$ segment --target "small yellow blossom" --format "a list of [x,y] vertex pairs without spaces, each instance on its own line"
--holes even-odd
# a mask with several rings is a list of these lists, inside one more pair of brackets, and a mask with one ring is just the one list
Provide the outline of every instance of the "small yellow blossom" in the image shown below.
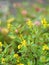
[[42,49],[45,50],[49,50],[49,47],[45,44]]
[[22,46],[26,46],[27,44],[26,40],[24,40],[20,43],[22,43]]
[[31,28],[33,25],[32,21],[29,19],[26,24]]
[[10,23],[14,21],[15,19],[16,18],[11,18],[6,21],[9,23]]
[[14,58],[18,58],[20,56],[17,54],[18,53],[14,54]]
[[0,47],[2,47],[2,42],[0,42]]
[[19,65],[25,65],[21,63],[18,63],[20,64],[16,64]]
[[48,24],[45,18],[44,17],[41,21],[41,22],[44,27],[44,28],[48,27]]
[[16,62],[19,62],[20,58],[20,56],[16,53],[15,55],[14,53],[14,58],[16,58]]
[[24,40],[21,42],[22,43],[18,45],[18,49],[21,49],[22,46],[26,46],[27,44],[26,40]]
[[44,17],[42,21],[41,19],[41,23],[43,24],[47,24],[47,22],[45,18]]
[[7,23],[7,28],[10,29],[11,28],[11,24],[9,23]]
[[22,45],[19,44],[18,47],[18,49],[21,49]]
[[5,63],[5,58],[2,58],[2,64]]

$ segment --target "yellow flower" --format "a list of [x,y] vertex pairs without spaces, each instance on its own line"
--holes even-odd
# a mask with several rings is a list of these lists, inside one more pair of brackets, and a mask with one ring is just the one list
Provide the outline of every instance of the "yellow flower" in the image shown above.
[[22,45],[19,44],[18,47],[18,49],[21,49]]
[[29,19],[26,24],[31,28],[33,25],[32,21]]
[[22,46],[26,46],[27,44],[26,40],[24,40],[20,43],[22,43]]
[[16,64],[19,65],[25,65],[21,63],[18,63],[20,64]]
[[0,47],[2,47],[2,42],[0,42]]
[[14,21],[15,19],[16,18],[11,18],[6,21],[9,23],[10,23]]
[[45,44],[42,49],[45,50],[49,50],[49,47]]
[[7,28],[10,29],[11,28],[11,24],[9,23],[7,23]]
[[18,53],[14,54],[14,58],[18,58],[20,56],[17,54]]
[[16,53],[15,55],[14,53],[14,58],[16,58],[16,62],[19,62],[20,58],[20,56]]
[[2,58],[2,64],[5,63],[5,58]]
[[44,17],[41,21],[41,22],[44,27],[44,28],[48,27],[48,24],[45,18]]
[[22,43],[18,45],[18,49],[21,49],[22,46],[26,46],[27,44],[26,40],[24,40],[21,42]]
[[42,18],[44,19],[40,22],[43,24],[47,24],[47,22],[45,18]]

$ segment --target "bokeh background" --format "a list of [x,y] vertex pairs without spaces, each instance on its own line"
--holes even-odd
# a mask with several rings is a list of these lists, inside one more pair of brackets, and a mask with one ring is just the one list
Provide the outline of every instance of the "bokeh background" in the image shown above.
[[4,18],[2,19],[5,20],[7,16],[8,12],[11,12],[9,13],[15,17],[17,15],[17,11],[18,12],[16,7],[18,6],[19,8],[21,6],[22,9],[24,5],[24,8],[30,8],[30,10],[32,6],[35,6],[35,8],[37,4],[38,5],[37,8],[39,5],[43,7],[43,8],[47,7],[45,8],[49,7],[49,0],[0,0],[0,14],[1,16],[3,12],[3,16],[0,17],[0,19]]

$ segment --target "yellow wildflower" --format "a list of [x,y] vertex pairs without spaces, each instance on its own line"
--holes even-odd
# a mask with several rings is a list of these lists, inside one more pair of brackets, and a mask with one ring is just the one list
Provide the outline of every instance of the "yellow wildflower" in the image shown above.
[[44,27],[44,28],[48,27],[48,24],[45,18],[44,17],[41,21],[41,22]]
[[7,23],[7,28],[10,29],[11,28],[11,24],[9,23]]
[[18,63],[20,64],[16,64],[19,65],[25,65],[21,63]]
[[14,58],[18,58],[20,56],[17,54],[18,53],[14,54]]
[[19,49],[21,49],[22,44],[21,46],[19,43],[18,48]]
[[0,47],[2,47],[2,42],[0,42]]
[[5,63],[5,58],[2,58],[2,64]]
[[10,23],[14,21],[15,19],[16,18],[11,18],[6,21],[9,23]]
[[45,44],[42,49],[45,50],[49,50],[49,47]]
[[24,40],[21,42],[22,43],[18,45],[18,49],[21,49],[22,46],[26,46],[27,44],[26,40]]
[[26,24],[31,28],[33,25],[32,21],[29,19]]
[[16,58],[16,61],[19,62],[20,58],[20,56],[16,53],[15,55],[14,53],[14,58]]
[[45,18],[42,18],[44,19],[40,22],[43,24],[47,24],[47,22]]
[[22,43],[22,46],[26,46],[27,43],[26,40],[24,40],[20,43]]

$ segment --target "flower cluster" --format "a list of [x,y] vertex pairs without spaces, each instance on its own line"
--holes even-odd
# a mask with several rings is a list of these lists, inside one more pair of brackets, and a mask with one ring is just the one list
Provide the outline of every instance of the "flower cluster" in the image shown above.
[[[49,13],[47,10],[47,8],[44,10],[40,10],[43,9],[39,7],[38,9],[38,7],[34,5],[35,6],[25,9],[24,9],[20,3],[17,4],[16,2],[13,6],[18,9],[15,9],[18,11],[16,15],[18,16],[16,17],[17,16],[13,17],[12,18],[10,14],[9,17],[8,16],[6,22],[2,22],[2,20],[0,20],[0,65],[49,65],[49,22],[47,18],[48,16],[49,15],[44,12],[47,11]],[[40,17],[43,16],[42,18]],[[19,6],[21,5],[21,7]],[[34,15],[35,13],[35,17]]]

